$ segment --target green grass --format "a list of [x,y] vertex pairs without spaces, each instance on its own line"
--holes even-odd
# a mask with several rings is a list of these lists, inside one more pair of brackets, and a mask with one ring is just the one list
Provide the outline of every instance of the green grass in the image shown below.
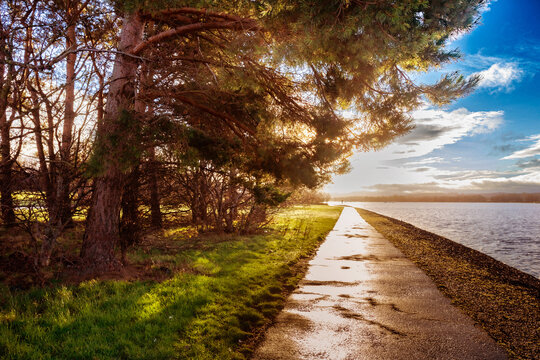
[[[151,252],[143,256],[164,256],[166,261],[184,264],[186,270],[163,282],[88,281],[76,286],[62,286],[11,293],[8,288],[0,289],[0,355],[6,359],[240,359],[249,356],[253,345],[252,336],[263,329],[282,307],[285,293],[293,289],[303,274],[298,263],[312,254],[333,226],[342,208],[323,206],[286,209],[276,217],[267,233],[244,237],[207,238],[195,248],[167,255]],[[168,234],[168,241],[182,243],[182,232]],[[144,255],[134,252],[134,258]]]

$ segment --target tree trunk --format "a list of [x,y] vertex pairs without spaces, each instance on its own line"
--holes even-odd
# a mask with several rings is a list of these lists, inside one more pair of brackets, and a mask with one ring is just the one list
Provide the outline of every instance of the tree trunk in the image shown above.
[[[10,141],[10,124],[7,118],[8,96],[10,91],[13,71],[12,67],[6,67],[4,61],[6,56],[3,50],[0,54],[0,202],[3,225],[10,227],[14,225],[15,221],[14,207],[12,193],[12,163]],[[4,46],[3,40],[0,45]]]
[[[96,271],[101,271],[117,267],[120,263],[116,260],[114,252],[119,240],[119,223],[122,192],[125,179],[124,170],[127,165],[120,162],[126,148],[137,144],[124,143],[131,137],[124,132],[128,131],[122,123],[126,116],[133,116],[135,89],[134,85],[138,65],[137,60],[132,57],[117,53],[115,61],[103,121],[98,127],[96,143],[94,150],[94,155],[101,165],[98,175],[95,180],[95,190],[92,197],[91,208],[88,216],[86,230],[81,251],[82,262]],[[142,40],[143,23],[139,13],[124,16],[118,51],[127,53]]]
[[[70,152],[72,141],[72,130],[75,116],[74,111],[75,69],[77,56],[74,52],[67,55],[66,70],[65,98],[64,103],[65,112],[62,136],[60,147],[60,160],[56,168],[53,166],[55,162],[53,140],[54,142],[52,119],[51,114],[49,117],[49,136],[48,143],[49,145],[50,167],[49,171],[51,174],[50,178],[54,178],[56,169],[58,172],[55,179],[56,183],[55,199],[51,204],[49,211],[49,228],[42,244],[39,257],[39,262],[40,266],[48,266],[52,252],[54,248],[57,237],[61,234],[68,223],[71,222],[70,185],[70,162]],[[70,50],[76,46],[75,22],[69,13],[71,8],[68,8],[68,25],[66,35],[66,50]]]
[[162,215],[160,209],[160,201],[158,183],[157,177],[158,165],[155,158],[155,151],[154,147],[151,147],[149,153],[149,177],[150,197],[151,219],[151,223],[152,227],[157,228],[162,228]]
[[193,176],[191,177],[192,197],[191,207],[192,217],[192,223],[197,226],[202,228],[208,225],[208,191],[204,171],[200,168],[193,170]]
[[124,265],[126,264],[126,253],[129,248],[139,242],[140,236],[139,212],[138,210],[139,206],[138,197],[140,180],[139,182],[140,174],[139,168],[137,165],[129,176],[124,187],[121,204],[122,214],[120,224],[120,238],[121,260]]
[[[60,160],[58,166],[57,189],[57,205],[59,214],[58,219],[61,227],[71,222],[70,185],[71,175],[71,157],[70,155],[72,143],[72,133],[75,116],[74,110],[75,92],[75,69],[77,56],[74,52],[68,54],[66,64],[65,105],[64,121],[60,149]],[[66,51],[76,47],[75,19],[68,11],[68,26],[66,36]],[[76,12],[78,10],[71,10]]]
[[114,251],[119,239],[119,213],[121,201],[123,175],[119,170],[109,169],[106,176],[100,176],[95,181],[95,188],[92,197],[91,208],[88,215],[87,225],[81,249],[81,258],[85,266],[89,266],[98,271],[112,269],[119,265],[115,258]]
[[52,209],[55,202],[55,189],[53,185],[52,172],[49,167],[53,165],[49,162],[47,162],[45,150],[43,143],[44,142],[41,124],[41,119],[39,105],[40,103],[38,95],[35,91],[31,90],[30,95],[32,107],[31,111],[31,119],[34,125],[33,130],[39,163],[39,178],[41,190],[45,192],[46,205],[48,210]]
[[10,151],[10,134],[5,112],[0,115],[0,154],[1,158],[0,173],[0,202],[3,224],[8,227],[12,227],[15,223],[14,202],[13,204],[12,189],[13,182],[12,175],[12,161]]
[[[140,230],[138,209],[139,205],[138,199],[139,195],[140,173],[139,169],[140,163],[137,163],[131,172],[127,177],[123,191],[121,205],[121,216],[119,232],[120,232],[120,239],[119,243],[121,252],[121,261],[124,266],[127,262],[126,255],[128,248],[139,242]],[[139,77],[139,88],[134,105],[135,116],[142,121],[145,117],[146,109],[146,104],[142,101],[141,96],[143,90],[144,76],[144,69],[141,69]]]

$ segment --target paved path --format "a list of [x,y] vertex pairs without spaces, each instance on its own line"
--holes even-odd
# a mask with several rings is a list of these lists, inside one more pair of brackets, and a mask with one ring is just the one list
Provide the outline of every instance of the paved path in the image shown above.
[[269,329],[263,342],[254,355],[255,360],[310,359],[351,360],[356,359],[412,360],[423,359],[506,359],[506,355],[484,331],[474,325],[473,321],[450,304],[450,300],[442,295],[431,280],[387,240],[361,218],[354,208],[346,207],[332,231],[320,248],[299,288],[291,295],[273,327]]

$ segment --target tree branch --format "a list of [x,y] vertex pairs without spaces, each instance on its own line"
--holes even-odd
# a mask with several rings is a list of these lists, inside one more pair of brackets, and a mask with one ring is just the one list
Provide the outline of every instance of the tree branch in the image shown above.
[[250,135],[255,135],[254,131],[250,129],[246,126],[240,123],[232,117],[226,114],[221,113],[210,108],[204,105],[198,103],[186,97],[179,95],[175,94],[173,97],[180,101],[190,105],[201,110],[221,119],[229,120],[224,123],[241,139],[245,138],[233,125],[233,124],[238,126]]
[[[181,13],[208,17],[221,18],[226,20],[235,21],[241,21],[245,20],[238,16],[229,14],[216,12],[205,9],[193,8],[188,7],[179,8],[167,9],[158,12],[159,15],[173,15]],[[147,15],[152,15],[150,14],[144,14]]]
[[164,31],[149,38],[145,41],[140,43],[132,50],[131,54],[135,56],[149,46],[153,44],[171,37],[193,32],[214,29],[223,29],[240,30],[251,31],[259,29],[259,28],[255,21],[250,19],[244,19],[246,20],[234,21],[220,21],[185,25]]
[[78,48],[74,49],[70,49],[63,52],[55,58],[47,62],[40,65],[31,64],[30,61],[38,61],[42,62],[43,59],[37,59],[39,58],[32,59],[27,63],[18,62],[5,59],[0,59],[0,63],[18,66],[22,68],[26,68],[37,71],[52,70],[53,65],[61,61],[71,53],[86,52],[105,53],[118,54],[134,58],[143,61],[148,61],[148,59],[136,55],[132,53],[125,52],[114,50],[108,50],[92,48]]

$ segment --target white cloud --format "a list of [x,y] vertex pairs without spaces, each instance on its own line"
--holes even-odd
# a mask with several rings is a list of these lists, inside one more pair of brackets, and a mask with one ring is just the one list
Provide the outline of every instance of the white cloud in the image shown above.
[[482,179],[478,179],[465,186],[471,190],[475,191],[506,192],[540,192],[540,170],[531,169],[523,173],[517,173],[517,175],[512,177],[504,177],[489,179],[490,178]]
[[482,179],[466,182],[450,182],[444,183],[439,181],[435,182],[424,182],[404,184],[379,184],[371,186],[366,189],[371,192],[364,192],[363,195],[378,195],[413,194],[440,193],[444,194],[457,193],[485,193],[506,192],[510,193],[533,192],[540,192],[540,179],[537,173],[536,175],[530,175],[526,178],[498,179]]
[[392,182],[367,186],[364,189],[371,191],[371,195],[387,195],[409,193],[449,193],[456,192],[460,193],[497,192],[540,192],[540,168],[532,169],[528,169],[520,172],[504,171],[478,170],[454,171],[443,170],[432,168],[431,177],[417,180],[419,181],[398,183]]
[[484,12],[489,12],[491,9],[490,5],[498,0],[488,0],[480,6],[479,10],[481,14],[486,13]]
[[516,164],[519,168],[526,169],[535,169],[540,170],[540,158],[535,158],[527,161],[523,160],[517,162]]
[[512,90],[512,82],[520,81],[524,73],[518,66],[516,63],[495,63],[486,70],[474,73],[473,75],[480,75],[480,80],[478,86],[484,88],[491,88],[497,90],[504,90],[508,91]]
[[407,158],[423,156],[428,154],[435,150],[454,143],[467,136],[491,132],[501,125],[503,121],[504,111],[487,111],[471,112],[464,108],[462,108],[449,112],[438,109],[424,109],[413,112],[414,123],[416,127],[408,134],[399,139],[383,151],[388,154],[388,160],[392,160],[398,158]]
[[434,151],[455,143],[466,137],[492,131],[502,124],[504,115],[503,111],[472,112],[463,108],[452,111],[446,111],[439,109],[425,108],[412,113],[416,128],[387,147],[377,152],[358,153],[351,160],[352,172],[342,176],[336,177],[333,184],[326,187],[327,191],[337,193],[349,192],[380,188],[372,188],[376,185],[393,184],[397,182],[403,184],[442,183],[434,177],[442,173],[436,168],[437,164],[457,162],[461,160],[454,156],[447,160],[436,156],[426,157]]
[[403,165],[408,166],[414,166],[431,164],[442,163],[444,162],[444,159],[441,157],[429,157],[431,158],[427,158],[416,161],[404,163],[406,164]]
[[535,141],[535,143],[528,147],[524,149],[516,151],[510,155],[507,156],[502,158],[503,160],[512,159],[518,159],[540,155],[540,134],[536,135],[534,135],[522,140],[523,141]]
[[434,175],[434,178],[441,181],[450,181],[454,182],[459,181],[477,180],[496,179],[506,179],[514,177],[521,175],[527,174],[526,171],[519,172],[513,171],[504,171],[482,170],[465,170],[459,171],[437,170],[437,175]]

